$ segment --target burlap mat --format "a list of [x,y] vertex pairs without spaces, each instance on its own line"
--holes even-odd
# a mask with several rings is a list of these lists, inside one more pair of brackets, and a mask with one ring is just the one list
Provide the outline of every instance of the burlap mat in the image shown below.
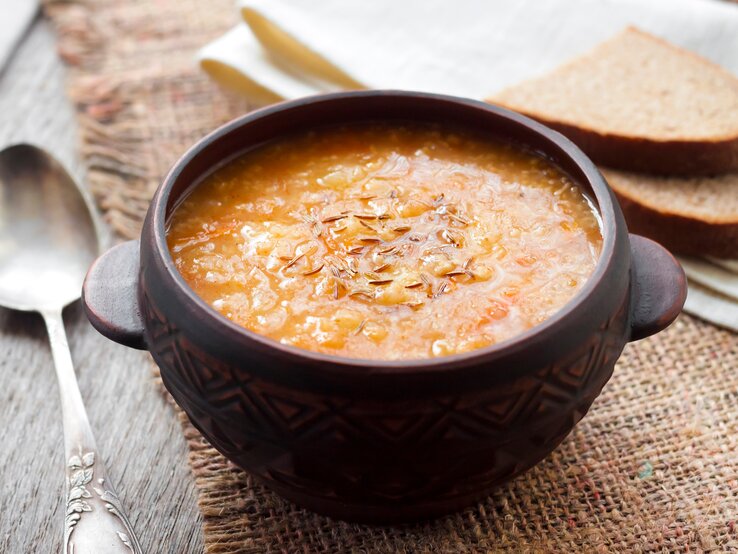
[[[683,315],[667,332],[627,347],[612,379],[581,424],[548,459],[477,506],[462,513],[418,526],[388,528],[359,526],[332,521],[297,508],[266,491],[213,450],[180,412],[204,519],[205,550],[210,553],[263,552],[567,552],[738,551],[738,336]],[[136,237],[149,199],[166,170],[188,146],[217,125],[249,109],[245,102],[218,90],[193,66],[193,52],[237,21],[231,0],[141,0],[135,1],[91,0],[74,2],[51,2],[46,8],[59,30],[59,51],[71,67],[69,92],[78,110],[82,136],[81,153],[89,169],[89,182],[112,227],[124,237]]]

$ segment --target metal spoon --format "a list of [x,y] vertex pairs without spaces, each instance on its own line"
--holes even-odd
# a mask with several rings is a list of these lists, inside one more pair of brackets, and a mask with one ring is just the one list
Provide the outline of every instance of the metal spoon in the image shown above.
[[141,548],[116,494],[106,475],[92,432],[77,384],[62,319],[62,309],[80,297],[82,283],[87,269],[100,250],[100,232],[93,213],[78,187],[62,166],[49,154],[34,146],[20,143],[0,151],[0,305],[18,310],[39,312],[44,318],[49,335],[61,396],[63,419],[67,483],[65,507],[64,552],[69,554],[140,553]]

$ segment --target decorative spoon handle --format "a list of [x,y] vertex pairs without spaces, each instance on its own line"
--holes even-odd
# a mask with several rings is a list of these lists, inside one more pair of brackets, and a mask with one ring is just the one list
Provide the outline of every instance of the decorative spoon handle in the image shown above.
[[107,478],[102,459],[97,450],[92,432],[77,384],[60,310],[42,312],[50,339],[61,396],[66,464],[66,488],[64,546],[64,554],[141,554],[141,548],[112,485]]

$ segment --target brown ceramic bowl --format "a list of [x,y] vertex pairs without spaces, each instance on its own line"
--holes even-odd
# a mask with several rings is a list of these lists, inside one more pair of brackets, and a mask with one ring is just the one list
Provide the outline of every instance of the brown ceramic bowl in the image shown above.
[[[282,496],[315,511],[343,519],[376,522],[406,521],[435,516],[469,505],[547,456],[582,418],[610,376],[625,343],[660,331],[677,316],[685,299],[686,287],[682,269],[670,254],[654,242],[628,233],[622,214],[606,182],[588,158],[565,137],[521,115],[479,102],[437,95],[388,91],[368,91],[318,96],[272,106],[236,119],[199,141],[174,166],[153,197],[140,240],[115,247],[100,258],[89,271],[83,292],[86,311],[93,325],[111,340],[150,351],[159,366],[164,384],[195,425],[218,450]],[[361,120],[405,120],[450,123],[527,146],[545,154],[591,194],[602,218],[604,239],[601,257],[592,276],[579,293],[554,316],[534,328],[507,341],[471,352],[437,359],[404,361],[360,360],[322,354],[283,345],[234,324],[197,297],[176,270],[166,244],[166,221],[180,198],[205,175],[233,157],[268,140],[308,128]]]

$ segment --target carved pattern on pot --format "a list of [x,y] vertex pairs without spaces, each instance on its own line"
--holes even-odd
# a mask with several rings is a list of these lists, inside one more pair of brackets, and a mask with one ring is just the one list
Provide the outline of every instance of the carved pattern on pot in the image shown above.
[[494,390],[481,390],[469,395],[403,400],[401,412],[388,410],[386,404],[361,397],[329,396],[295,390],[248,373],[213,358],[166,321],[149,297],[143,294],[142,305],[147,322],[149,348],[162,368],[162,375],[168,388],[206,438],[222,453],[263,480],[322,498],[373,504],[404,503],[450,500],[482,493],[537,463],[557,445],[583,416],[604,386],[625,343],[628,301],[626,295],[616,313],[563,360],[528,376],[520,377]]

